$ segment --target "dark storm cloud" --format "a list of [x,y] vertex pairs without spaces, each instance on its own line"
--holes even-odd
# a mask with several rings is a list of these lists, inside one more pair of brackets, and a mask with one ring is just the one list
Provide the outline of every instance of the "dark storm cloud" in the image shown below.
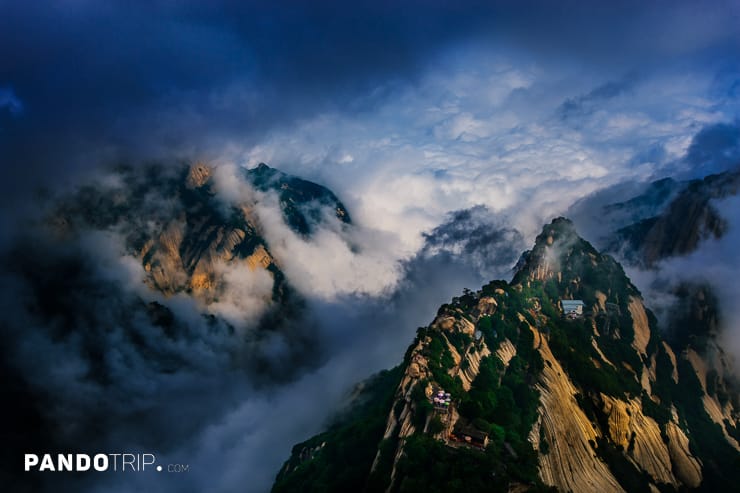
[[707,174],[720,172],[740,165],[740,120],[729,123],[720,123],[702,128],[693,138],[686,155],[685,160],[689,167],[689,173],[693,176],[702,176]]
[[569,98],[561,104],[557,111],[559,117],[564,120],[577,121],[599,109],[604,102],[618,97],[629,91],[634,84],[636,75],[632,74],[620,80],[611,81],[597,87],[586,94],[571,98]]
[[514,265],[525,246],[525,242],[521,234],[515,229],[505,225],[502,219],[484,206],[480,205],[472,208],[451,212],[446,221],[423,235],[425,240],[423,246],[412,263],[411,278],[416,277],[429,270],[435,270],[424,266],[425,263],[443,264],[448,263],[454,265],[455,270],[469,271],[475,285],[495,279],[508,279]]
[[434,63],[435,55],[454,43],[473,40],[540,53],[547,59],[580,61],[602,67],[620,67],[716,49],[726,51],[738,46],[732,22],[738,12],[731,2],[701,8],[692,2],[621,2],[615,5],[589,2],[418,2],[292,2],[274,3],[254,2],[156,2],[137,7],[115,2],[3,2],[0,11],[0,87],[12,87],[24,107],[23,117],[3,122],[0,143],[3,165],[11,171],[4,194],[27,192],[17,185],[40,181],[53,184],[102,161],[172,156],[192,158],[206,157],[229,138],[252,143],[272,127],[332,106],[355,112],[372,107],[393,89],[394,81],[413,81],[420,69]]
[[466,31],[478,18],[459,6],[420,10],[396,5],[292,2],[268,5],[261,2],[185,3],[158,2],[140,9],[117,3],[37,3],[30,5],[7,2],[0,9],[0,84],[13,86],[19,98],[27,104],[25,118],[5,127],[0,139],[4,162],[13,169],[15,182],[41,171],[60,176],[98,160],[149,157],[153,153],[199,154],[213,137],[238,134],[248,141],[278,122],[294,118],[328,104],[343,104],[347,97],[377,87],[388,74],[408,75],[427,53]]

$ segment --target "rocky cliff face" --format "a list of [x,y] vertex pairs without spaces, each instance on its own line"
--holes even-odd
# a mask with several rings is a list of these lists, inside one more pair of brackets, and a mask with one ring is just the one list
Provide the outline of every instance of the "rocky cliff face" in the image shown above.
[[[617,262],[578,237],[571,222],[561,218],[544,227],[532,250],[524,254],[512,282],[494,281],[476,292],[468,291],[440,309],[432,324],[421,329],[406,355],[391,402],[385,409],[385,427],[377,427],[372,461],[363,464],[351,481],[340,478],[323,486],[334,491],[540,491],[553,488],[559,491],[667,491],[737,489],[740,454],[738,447],[738,398],[724,377],[728,369],[688,349],[675,352],[657,331],[656,320]],[[291,458],[292,470],[282,470],[273,491],[285,491],[299,476],[311,491],[311,478],[300,473],[330,459],[319,452],[304,461]],[[563,317],[557,302],[562,299],[580,299],[586,304],[581,317]],[[450,410],[439,409],[432,400],[440,388],[452,395]],[[327,444],[343,439],[329,433],[321,437]]]
[[[70,235],[86,229],[114,231],[123,235],[127,252],[141,261],[149,286],[165,294],[188,293],[210,304],[218,299],[225,289],[224,272],[236,267],[242,267],[252,272],[264,270],[264,281],[274,287],[265,291],[266,302],[280,301],[285,295],[286,283],[279,266],[263,236],[260,220],[253,210],[259,196],[245,197],[240,204],[228,204],[217,196],[213,169],[205,164],[196,164],[175,172],[159,167],[145,169],[122,168],[116,171],[114,180],[106,186],[87,187],[64,199],[52,219],[57,234]],[[345,222],[349,222],[349,214],[333,193],[320,185],[286,174],[261,163],[257,168],[245,170],[237,177],[258,191],[277,193],[286,224],[301,234],[309,234],[313,224],[322,221],[324,211],[329,210]]]
[[[740,170],[736,170],[708,176],[703,179],[690,181],[658,214],[637,221],[616,231],[607,246],[608,251],[619,253],[628,261],[646,267],[652,267],[660,260],[670,257],[684,255],[695,250],[701,241],[710,238],[720,238],[725,232],[728,224],[713,204],[714,200],[736,195],[740,192]],[[605,209],[629,208],[630,201],[623,203],[610,205]],[[651,194],[638,197],[632,200],[643,201],[658,200]],[[664,181],[660,181],[666,185],[657,188],[666,191],[673,188]]]
[[[661,261],[690,254],[700,248],[703,241],[722,237],[728,228],[727,223],[715,201],[740,194],[740,168],[682,183],[667,179],[652,183],[646,193],[622,203],[611,204],[603,209],[606,214],[614,210],[629,211],[653,211],[612,233],[606,249],[637,269],[652,271],[646,277],[656,277],[649,289],[664,294],[669,294],[674,301],[669,307],[664,303],[656,303],[661,315],[664,336],[677,354],[696,353],[709,367],[710,376],[723,375],[718,381],[720,396],[731,395],[738,387],[737,378],[733,375],[732,364],[723,347],[722,327],[730,322],[723,318],[712,280],[677,279],[673,272],[664,275]],[[717,423],[723,421],[714,412]],[[712,383],[710,391],[715,388]]]

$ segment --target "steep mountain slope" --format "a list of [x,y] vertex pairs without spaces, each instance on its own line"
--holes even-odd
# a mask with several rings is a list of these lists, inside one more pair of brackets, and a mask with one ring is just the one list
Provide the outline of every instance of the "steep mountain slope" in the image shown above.
[[[694,251],[702,240],[709,238],[720,238],[724,233],[727,226],[725,220],[713,204],[714,200],[736,195],[740,192],[740,170],[734,170],[691,181],[657,214],[641,219],[618,230],[612,235],[606,247],[607,251],[619,254],[627,261],[648,268],[654,266],[656,262],[669,257],[683,255]],[[674,188],[672,181],[661,180],[653,185],[648,192],[623,203],[615,203],[604,208],[606,213],[620,209],[633,209],[635,204],[662,203],[662,198],[670,195]]]
[[649,289],[671,296],[675,300],[669,307],[658,305],[663,322],[665,336],[676,352],[691,349],[713,363],[717,371],[731,381],[735,379],[722,343],[723,311],[729,311],[729,307],[720,307],[716,293],[720,287],[712,284],[711,280],[685,279],[675,280],[675,272],[663,275],[661,261],[688,255],[700,248],[703,241],[721,238],[727,231],[728,223],[716,201],[740,194],[740,168],[682,183],[667,179],[654,182],[644,194],[624,202],[611,204],[603,209],[607,213],[613,210],[646,210],[651,204],[654,208],[665,202],[655,212],[613,232],[606,243],[606,250],[635,268],[652,271],[652,275],[656,277]]
[[[259,197],[246,198],[237,205],[227,204],[217,196],[212,168],[203,164],[197,164],[174,173],[162,167],[150,167],[143,172],[139,169],[123,168],[117,170],[114,181],[107,186],[89,186],[66,198],[53,218],[57,231],[63,235],[86,229],[101,230],[115,230],[124,236],[127,250],[141,260],[151,287],[167,294],[187,292],[213,302],[224,284],[222,272],[224,264],[242,263],[251,270],[266,270],[274,281],[273,299],[281,299],[285,287],[284,278],[262,234],[260,220],[254,209]],[[280,207],[287,224],[299,234],[309,234],[313,225],[323,221],[322,212],[328,208],[342,221],[349,223],[349,215],[334,194],[323,186],[285,174],[262,163],[257,168],[242,171],[242,178],[260,192],[276,192],[280,200]]]
[[[317,485],[312,478],[321,476],[326,491],[539,491],[553,488],[562,491],[659,491],[737,489],[740,469],[737,392],[729,390],[722,371],[690,348],[676,354],[656,330],[656,320],[614,258],[601,254],[577,235],[571,222],[561,218],[544,227],[532,250],[524,254],[511,283],[495,280],[476,292],[467,292],[442,307],[429,327],[420,328],[405,357],[391,403],[343,421],[342,429],[376,421],[385,414],[385,430],[375,426],[374,454],[367,454],[368,441],[330,431],[295,447],[292,456],[279,473],[273,491],[288,491],[298,478],[309,490]],[[326,456],[324,450],[350,449],[373,461],[346,465],[352,474],[332,477],[322,473],[344,460]],[[563,317],[557,303],[564,298],[584,301],[583,316]],[[435,400],[439,392],[450,394],[450,407]]]
[[702,247],[702,242],[723,237],[728,231],[727,211],[720,210],[720,200],[737,195],[740,191],[740,169],[735,169],[685,182],[681,182],[668,178],[652,182],[641,194],[622,202],[614,202],[600,208],[592,208],[587,214],[589,198],[582,204],[580,219],[586,223],[596,221],[618,227],[611,229],[600,239],[606,250],[631,267],[647,272],[642,279],[652,279],[651,284],[642,287],[660,295],[661,301],[652,300],[663,325],[663,333],[677,353],[690,348],[714,364],[727,379],[735,380],[727,354],[723,350],[723,326],[727,324],[726,315],[730,307],[720,306],[717,294],[722,287],[708,279],[687,278],[669,267],[663,273],[664,261],[691,254]]

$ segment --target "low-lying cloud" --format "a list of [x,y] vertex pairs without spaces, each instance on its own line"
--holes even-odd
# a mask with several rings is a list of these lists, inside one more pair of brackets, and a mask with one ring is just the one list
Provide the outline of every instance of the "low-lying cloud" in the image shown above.
[[[105,448],[150,450],[163,457],[190,461],[192,469],[185,491],[201,491],[214,483],[211,471],[220,464],[218,491],[234,491],[244,479],[243,466],[257,491],[267,490],[278,467],[297,439],[317,430],[357,380],[397,362],[418,325],[427,323],[438,305],[477,280],[476,264],[467,264],[454,248],[466,229],[480,229],[495,222],[487,211],[473,211],[461,225],[452,220],[453,236],[441,228],[429,235],[430,247],[413,262],[393,255],[393,249],[383,249],[387,235],[340,223],[329,208],[309,238],[294,233],[285,222],[276,195],[253,190],[234,168],[215,172],[237,180],[225,188],[215,179],[222,202],[250,200],[271,252],[306,306],[262,333],[257,327],[276,307],[270,302],[274,280],[264,269],[253,270],[243,263],[216,262],[213,269],[223,281],[212,300],[181,292],[166,297],[148,284],[142,261],[131,254],[126,238],[133,226],[154,225],[140,217],[111,222],[105,207],[83,221],[76,200],[97,200],[84,192],[61,200],[66,217],[76,227],[58,236],[53,224],[32,222],[24,239],[11,243],[3,258],[3,279],[16,290],[3,296],[5,347],[10,377],[29,392],[26,402],[54,432],[43,438],[26,429],[23,442],[64,450]],[[40,490],[70,491],[127,490],[138,481],[151,482],[151,478],[106,477],[94,480],[85,476],[38,484]],[[502,242],[514,232],[489,233],[498,243],[465,247],[479,263],[496,248],[512,253]],[[105,174],[105,181],[124,197],[133,196],[127,185],[138,183],[129,170],[125,175]],[[160,491],[184,491],[181,479],[162,482]],[[161,210],[160,222],[166,224],[166,213],[179,214],[177,205]],[[147,205],[157,203],[156,187],[148,189]],[[17,452],[22,443],[10,442],[10,454]],[[19,480],[11,473],[9,485]]]
[[236,327],[253,327],[271,303],[274,283],[272,275],[264,269],[254,269],[245,264],[229,265],[223,262],[217,262],[214,267],[215,274],[223,279],[223,284],[220,288],[216,301],[207,305],[207,311],[217,315]]

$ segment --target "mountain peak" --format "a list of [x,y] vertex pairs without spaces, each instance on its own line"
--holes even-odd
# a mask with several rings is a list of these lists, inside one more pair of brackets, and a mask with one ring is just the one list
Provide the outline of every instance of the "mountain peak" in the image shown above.
[[313,229],[313,224],[320,222],[323,216],[323,208],[330,207],[340,221],[349,224],[351,220],[346,208],[331,190],[321,185],[283,172],[264,163],[260,163],[256,168],[244,170],[245,177],[251,182],[254,187],[263,192],[271,190],[278,193],[286,222],[297,232],[304,235],[310,234]]
[[534,247],[524,253],[517,266],[513,283],[520,283],[526,279],[544,281],[551,278],[556,277],[560,280],[563,270],[572,270],[572,263],[580,263],[587,258],[593,264],[601,257],[591,244],[579,236],[572,221],[563,217],[556,217],[551,223],[544,226],[542,231],[536,238]]
[[255,168],[248,170],[248,172],[257,176],[262,176],[271,177],[274,175],[280,175],[284,174],[277,169],[272,167],[261,161]]
[[553,219],[550,224],[545,225],[542,231],[535,240],[535,248],[540,244],[544,242],[546,246],[551,246],[557,243],[560,244],[572,242],[574,240],[582,240],[576,230],[575,226],[571,220],[562,216]]

